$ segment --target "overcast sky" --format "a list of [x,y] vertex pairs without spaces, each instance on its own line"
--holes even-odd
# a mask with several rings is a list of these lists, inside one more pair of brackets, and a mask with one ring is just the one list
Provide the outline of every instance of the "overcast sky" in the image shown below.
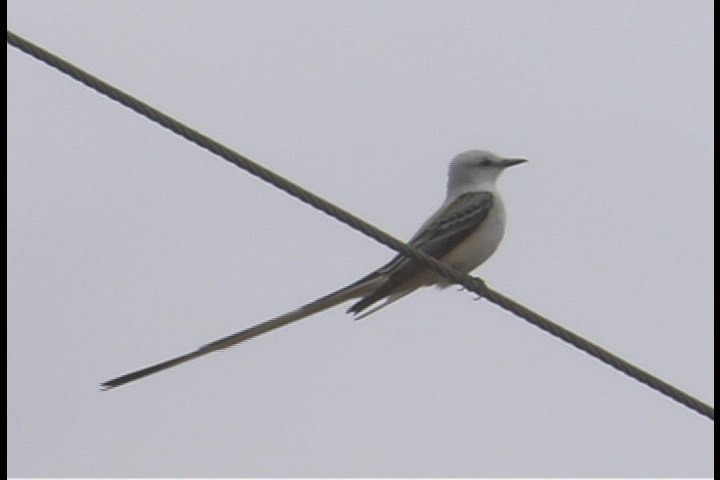
[[[358,278],[393,256],[391,251],[8,46],[8,475],[26,476],[713,476],[713,423],[494,306],[455,289],[425,289],[357,323],[339,307],[234,348],[110,392],[99,392],[99,382],[190,350],[206,342],[284,312]],[[476,271],[488,284],[709,403],[714,405],[713,300],[713,2],[439,1],[121,2],[9,1],[8,28],[201,130],[251,158],[406,240],[443,199],[448,160],[463,150],[479,148],[531,160],[504,173],[499,183],[509,215],[505,240],[493,258]]]

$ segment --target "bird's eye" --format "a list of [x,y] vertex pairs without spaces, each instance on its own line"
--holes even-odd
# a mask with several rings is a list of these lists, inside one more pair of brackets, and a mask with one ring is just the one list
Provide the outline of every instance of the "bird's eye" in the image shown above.
[[479,165],[484,166],[488,166],[492,164],[492,161],[488,159],[485,159],[481,161],[480,160]]

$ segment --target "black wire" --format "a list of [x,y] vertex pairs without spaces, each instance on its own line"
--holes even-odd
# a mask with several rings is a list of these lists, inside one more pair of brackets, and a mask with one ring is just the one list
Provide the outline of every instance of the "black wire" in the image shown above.
[[7,43],[62,72],[78,81],[161,125],[188,140],[206,149],[278,188],[400,253],[419,262],[469,290],[531,323],[681,404],[709,418],[714,421],[714,408],[708,405],[589,341],[486,286],[483,280],[460,272],[433,258],[411,247],[367,222],[243,156],[128,94],[73,65],[65,60],[7,30]]

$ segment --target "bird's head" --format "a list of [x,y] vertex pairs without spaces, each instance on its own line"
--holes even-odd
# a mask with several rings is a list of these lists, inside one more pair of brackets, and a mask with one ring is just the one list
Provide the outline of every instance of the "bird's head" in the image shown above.
[[473,190],[483,186],[492,187],[497,178],[504,169],[511,166],[527,162],[527,160],[519,158],[509,158],[501,157],[491,152],[482,150],[468,150],[458,155],[451,161],[448,176],[448,192],[460,190]]

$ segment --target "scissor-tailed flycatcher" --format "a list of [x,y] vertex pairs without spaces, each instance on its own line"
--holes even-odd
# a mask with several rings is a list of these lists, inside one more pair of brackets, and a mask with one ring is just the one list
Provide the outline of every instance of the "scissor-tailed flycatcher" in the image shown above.
[[[472,271],[495,252],[504,234],[505,212],[502,202],[494,183],[504,168],[527,161],[523,159],[502,158],[488,151],[470,150],[456,156],[450,163],[446,199],[440,207],[420,228],[408,243],[414,247],[465,273]],[[451,281],[402,255],[397,255],[390,262],[353,283],[292,311],[205,345],[194,351],[105,382],[101,386],[107,390],[194,359],[214,351],[220,350],[299,320],[349,300],[363,297],[349,308],[348,312],[364,317],[424,286],[433,285],[443,288],[450,285]],[[383,303],[372,309],[367,309],[384,298]]]

